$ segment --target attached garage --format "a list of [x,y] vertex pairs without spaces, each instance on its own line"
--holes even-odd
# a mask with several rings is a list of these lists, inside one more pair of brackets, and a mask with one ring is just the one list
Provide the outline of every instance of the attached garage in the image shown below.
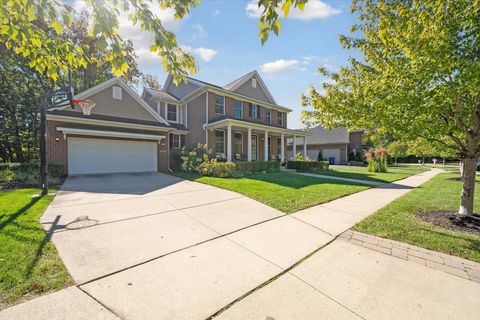
[[146,141],[112,140],[108,139],[83,138],[68,137],[68,174],[75,174],[111,173],[120,172],[146,172],[157,171],[157,143]]
[[330,161],[330,158],[334,158],[334,164],[339,164],[341,160],[340,156],[341,150],[339,149],[330,148],[332,149],[327,148],[322,150],[322,155],[325,160]]

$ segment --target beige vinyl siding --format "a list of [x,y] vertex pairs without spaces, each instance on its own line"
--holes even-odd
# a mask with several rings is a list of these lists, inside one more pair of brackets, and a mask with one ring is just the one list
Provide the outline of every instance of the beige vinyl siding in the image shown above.
[[[91,112],[92,114],[96,114],[135,119],[151,121],[159,121],[151,115],[144,107],[140,105],[138,101],[133,98],[127,91],[122,88],[122,100],[113,99],[112,86],[109,86],[103,90],[87,98],[94,101],[96,105]],[[81,107],[75,107],[75,109],[66,109],[76,112],[82,112]]]
[[237,93],[243,95],[262,101],[269,103],[273,103],[263,89],[261,85],[259,80],[257,78],[257,84],[256,89],[252,87],[251,79],[247,81],[241,86],[234,91]]

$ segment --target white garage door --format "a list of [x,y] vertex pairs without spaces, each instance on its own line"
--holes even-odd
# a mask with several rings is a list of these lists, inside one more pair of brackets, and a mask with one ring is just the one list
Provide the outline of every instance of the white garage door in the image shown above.
[[330,156],[331,157],[335,158],[335,164],[339,164],[340,162],[340,149],[324,149],[323,148],[322,153],[323,158],[329,161]]
[[69,174],[113,173],[118,172],[140,172],[157,171],[157,142],[152,142],[117,140],[81,138],[68,138],[68,168]]

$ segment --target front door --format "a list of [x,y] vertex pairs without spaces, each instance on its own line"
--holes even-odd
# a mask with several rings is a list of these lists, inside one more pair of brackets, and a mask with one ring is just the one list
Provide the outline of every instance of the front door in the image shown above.
[[257,161],[258,159],[258,135],[252,135],[251,147],[252,147],[251,153],[252,157],[252,161]]

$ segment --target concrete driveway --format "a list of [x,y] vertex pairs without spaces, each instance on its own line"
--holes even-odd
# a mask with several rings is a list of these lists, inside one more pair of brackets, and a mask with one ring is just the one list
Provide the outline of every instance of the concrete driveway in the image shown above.
[[281,212],[233,192],[185,180],[161,173],[142,173],[138,174],[118,174],[69,177],[41,219],[42,224],[50,234],[68,270],[77,284],[83,283],[145,262],[184,248],[207,241],[260,222],[281,216]]

